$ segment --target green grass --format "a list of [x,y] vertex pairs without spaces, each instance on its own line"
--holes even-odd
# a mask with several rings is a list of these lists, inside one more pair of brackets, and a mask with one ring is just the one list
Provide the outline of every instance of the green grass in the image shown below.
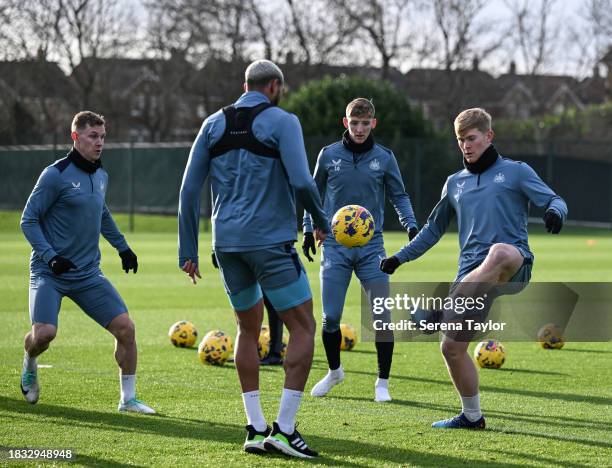
[[[77,464],[158,466],[307,464],[281,458],[248,456],[241,451],[245,420],[234,366],[206,367],[200,364],[195,350],[173,349],[166,335],[170,325],[181,318],[193,321],[201,332],[218,327],[235,335],[235,322],[217,272],[205,262],[202,266],[203,280],[194,288],[176,266],[175,218],[136,217],[136,232],[125,234],[139,257],[139,274],[124,275],[117,254],[102,240],[103,270],[125,299],[137,326],[139,354],[138,392],[142,399],[156,408],[162,416],[149,417],[117,414],[118,382],[111,337],[65,298],[57,338],[38,363],[51,366],[39,369],[42,390],[40,402],[32,407],[23,401],[18,386],[22,354],[22,337],[28,329],[28,245],[18,230],[18,213],[0,212],[0,446],[23,447],[71,448],[77,452]],[[432,430],[430,422],[457,413],[458,401],[435,343],[397,343],[390,387],[395,401],[385,405],[372,402],[376,355],[372,343],[359,343],[354,351],[342,355],[348,378],[328,399],[305,397],[299,415],[300,429],[311,446],[323,454],[316,462],[323,465],[371,466],[376,465],[461,466],[609,466],[612,459],[612,384],[610,343],[568,343],[562,351],[544,351],[534,343],[507,343],[508,359],[502,370],[481,370],[481,395],[489,429],[483,432]],[[532,281],[612,281],[612,237],[608,231],[565,230],[561,236],[544,235],[542,226],[531,226],[531,245],[536,257]],[[423,258],[401,268],[393,279],[407,281],[451,280],[455,273],[457,254],[456,235],[449,234]],[[276,416],[283,376],[282,369],[261,369],[261,389],[265,414],[270,421]],[[359,288],[354,280],[347,297],[344,321],[359,324]],[[307,391],[326,372],[326,361],[319,338]],[[306,264],[315,299],[315,315],[320,322],[318,264]],[[386,235],[387,252],[393,252],[406,240],[403,234]],[[206,260],[210,236],[204,233],[199,241]],[[126,216],[116,216],[123,230],[128,226]]]

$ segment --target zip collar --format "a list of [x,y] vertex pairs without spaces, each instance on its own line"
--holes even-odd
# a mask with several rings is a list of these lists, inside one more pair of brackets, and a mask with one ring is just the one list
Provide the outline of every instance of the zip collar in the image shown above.
[[474,174],[480,174],[484,172],[496,162],[499,157],[499,155],[492,143],[483,153],[477,161],[473,163],[469,163],[464,156],[463,162],[465,169]]
[[348,150],[355,154],[359,154],[364,153],[369,151],[373,148],[374,144],[374,140],[371,133],[369,134],[367,139],[363,143],[359,144],[353,141],[349,134],[349,130],[345,130],[342,137],[342,142],[344,147]]
[[96,173],[97,169],[102,168],[101,160],[99,159],[93,163],[87,160],[73,147],[67,155],[71,162],[80,169],[90,174]]

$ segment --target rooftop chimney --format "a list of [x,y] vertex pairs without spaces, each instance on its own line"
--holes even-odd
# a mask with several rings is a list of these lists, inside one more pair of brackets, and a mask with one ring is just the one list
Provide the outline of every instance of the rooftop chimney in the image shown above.
[[515,75],[516,73],[516,63],[513,61],[511,61],[510,64],[509,71],[508,73],[512,75]]

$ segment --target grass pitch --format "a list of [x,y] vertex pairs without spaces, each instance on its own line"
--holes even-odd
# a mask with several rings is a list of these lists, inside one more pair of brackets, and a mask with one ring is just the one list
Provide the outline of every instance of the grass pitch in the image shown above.
[[[19,389],[23,335],[28,329],[28,244],[18,230],[18,213],[0,212],[0,447],[70,448],[76,452],[76,466],[175,466],[312,464],[355,466],[403,465],[426,466],[610,466],[612,455],[612,384],[610,343],[569,343],[560,351],[544,351],[534,343],[507,343],[508,359],[502,370],[480,370],[481,398],[489,429],[480,432],[432,430],[430,422],[456,414],[460,406],[435,343],[396,343],[390,388],[394,402],[382,404],[373,402],[376,360],[373,343],[359,343],[353,351],[342,355],[347,380],[324,399],[304,398],[298,419],[307,442],[322,454],[314,463],[290,460],[276,456],[257,457],[242,452],[245,419],[234,366],[206,367],[198,362],[196,350],[174,349],[166,336],[170,324],[183,318],[192,321],[202,334],[216,327],[235,335],[234,319],[217,272],[208,263],[210,236],[204,232],[200,238],[203,280],[194,288],[177,268],[175,219],[171,218],[136,218],[137,232],[125,235],[139,258],[139,274],[126,276],[120,269],[120,259],[107,243],[102,240],[103,270],[123,296],[136,323],[139,351],[138,396],[161,413],[152,417],[117,413],[118,373],[113,357],[113,339],[65,298],[57,338],[40,360],[41,401],[32,407],[23,401]],[[542,226],[532,226],[530,240],[536,259],[532,281],[612,281],[612,237],[609,231],[564,230],[560,236],[546,235]],[[458,252],[456,236],[450,233],[422,259],[402,267],[393,278],[398,281],[429,281],[453,279]],[[263,409],[269,421],[275,419],[282,385],[282,368],[261,368],[261,386]],[[343,321],[359,325],[359,288],[354,280],[349,291]],[[318,337],[313,367],[306,392],[325,374],[326,364],[322,343]],[[320,323],[318,265],[305,261],[315,299],[315,315]],[[386,234],[387,252],[392,253],[406,241],[405,234]],[[116,216],[121,227],[126,231],[127,218]]]

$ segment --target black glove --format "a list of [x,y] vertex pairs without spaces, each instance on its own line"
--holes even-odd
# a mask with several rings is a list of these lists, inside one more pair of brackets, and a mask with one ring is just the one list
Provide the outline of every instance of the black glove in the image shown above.
[[419,229],[416,227],[411,227],[408,232],[409,241],[413,241],[411,240],[419,233]]
[[122,268],[127,274],[131,268],[134,274],[137,273],[138,268],[138,264],[137,257],[132,250],[128,248],[128,249],[124,251],[119,253],[122,261]]
[[60,275],[72,269],[77,269],[76,265],[68,259],[65,258],[57,255],[51,259],[48,263],[49,266],[55,275]]
[[215,269],[219,269],[219,267],[217,259],[214,251],[212,252],[211,253],[211,258],[212,264]]
[[380,263],[380,270],[390,275],[394,273],[396,269],[400,266],[400,262],[398,258],[394,256],[391,257],[382,259]]
[[313,262],[313,258],[309,255],[311,251],[314,256],[316,253],[316,249],[314,235],[312,232],[305,232],[303,236],[302,250],[305,257],[311,262]]
[[560,232],[563,225],[563,221],[556,211],[552,210],[545,211],[543,218],[547,231],[553,234],[557,234]]

